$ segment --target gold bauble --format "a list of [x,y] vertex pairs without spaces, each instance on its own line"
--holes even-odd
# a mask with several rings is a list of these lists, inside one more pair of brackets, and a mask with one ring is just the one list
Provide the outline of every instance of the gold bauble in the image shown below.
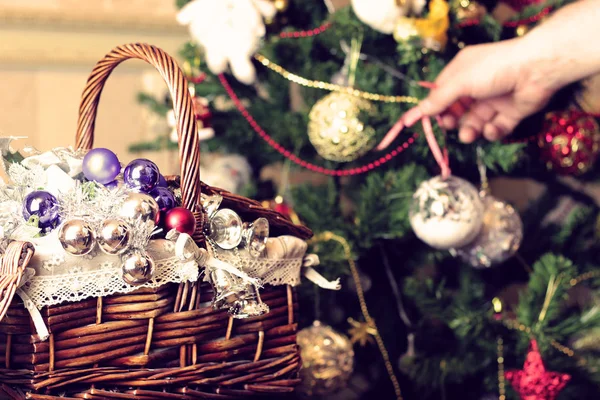
[[375,144],[375,130],[359,119],[361,113],[373,114],[374,106],[367,100],[345,93],[333,92],[318,101],[311,110],[309,116],[308,133],[309,139],[320,156],[328,160],[339,162],[345,162],[352,161],[360,157],[370,150]]
[[345,387],[353,371],[354,357],[353,347],[349,339],[329,326],[321,324],[319,321],[315,321],[312,326],[302,329],[297,335],[297,342],[300,347],[302,363],[302,368],[300,372],[301,383],[298,389],[304,394],[310,396],[331,394]]
[[279,13],[284,12],[288,9],[289,5],[289,0],[273,0],[273,5],[274,3],[275,8]]

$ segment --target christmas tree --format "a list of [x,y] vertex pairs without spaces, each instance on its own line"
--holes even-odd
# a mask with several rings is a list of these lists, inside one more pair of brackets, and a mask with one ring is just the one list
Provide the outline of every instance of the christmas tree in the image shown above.
[[[340,345],[338,357],[328,361],[329,377],[313,381],[308,368],[300,391],[346,399],[395,398],[424,399],[593,399],[600,392],[599,351],[600,315],[596,291],[600,278],[596,265],[600,250],[599,209],[587,186],[600,176],[595,160],[600,134],[594,115],[582,100],[590,95],[579,86],[566,88],[541,112],[522,123],[508,141],[461,144],[453,132],[444,132],[434,123],[435,140],[447,151],[453,178],[429,180],[442,172],[419,123],[401,133],[385,151],[374,149],[401,116],[429,93],[426,86],[464,46],[519,37],[567,2],[527,0],[505,2],[458,0],[355,1],[347,5],[318,0],[248,0],[226,9],[231,2],[179,1],[181,23],[189,25],[194,39],[182,46],[182,65],[190,80],[202,133],[204,153],[244,154],[253,172],[252,184],[232,188],[298,219],[316,232],[310,247],[321,259],[320,271],[328,278],[344,277],[341,291],[326,291],[307,284],[299,287],[304,328],[316,320],[350,336],[354,347]],[[136,144],[131,150],[159,150],[176,146],[167,131],[153,142]],[[455,207],[465,220],[447,221],[451,234],[435,221],[435,213]],[[140,100],[167,118],[169,103],[141,93]],[[535,198],[523,200],[513,192],[523,190],[523,182],[538,189]],[[209,184],[223,187],[233,176],[215,174]],[[499,199],[520,200],[517,210]],[[313,332],[301,340],[309,343],[321,337]],[[353,373],[347,382],[348,358],[353,359]],[[455,177],[470,181],[478,190]]]

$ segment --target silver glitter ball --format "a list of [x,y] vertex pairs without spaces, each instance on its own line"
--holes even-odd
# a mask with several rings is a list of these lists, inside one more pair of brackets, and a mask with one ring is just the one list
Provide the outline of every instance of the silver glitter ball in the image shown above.
[[74,219],[64,222],[60,227],[58,233],[58,238],[62,246],[67,253],[77,256],[82,256],[91,252],[95,244],[95,235],[90,225],[85,221],[81,219]]
[[473,241],[465,246],[450,251],[475,268],[488,268],[496,264],[502,263],[514,255],[519,248],[523,238],[523,227],[521,219],[517,211],[510,205],[489,195],[483,197],[484,210],[483,223],[481,231]]
[[160,209],[156,201],[150,196],[144,193],[131,192],[123,203],[119,212],[119,216],[123,219],[129,222],[136,221],[140,221],[144,222],[148,221],[152,221],[156,224],[158,224],[159,213]]
[[443,179],[440,175],[421,183],[413,197],[409,212],[410,224],[417,237],[432,247],[443,250],[465,246],[475,239],[482,227],[484,207],[478,192],[476,188],[466,180],[453,176]]
[[127,250],[131,240],[131,227],[125,221],[116,219],[111,219],[109,220],[105,220],[100,227],[97,237],[97,241],[100,248],[105,253],[113,255],[117,254],[121,254]]
[[124,281],[128,284],[134,286],[144,284],[151,280],[154,275],[155,269],[155,263],[153,259],[141,251],[137,250],[126,252],[122,257],[122,276]]

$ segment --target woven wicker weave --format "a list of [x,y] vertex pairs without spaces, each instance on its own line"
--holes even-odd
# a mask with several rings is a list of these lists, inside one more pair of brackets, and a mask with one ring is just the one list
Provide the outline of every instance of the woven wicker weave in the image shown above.
[[[289,393],[298,382],[299,356],[296,340],[297,303],[294,291],[288,286],[270,287],[263,289],[262,298],[270,307],[270,313],[260,317],[235,321],[225,312],[211,308],[212,291],[209,285],[200,283],[169,284],[156,289],[141,289],[132,293],[46,307],[40,311],[50,332],[49,340],[42,342],[36,334],[28,313],[21,302],[14,298],[0,325],[0,399],[228,399],[248,396]],[[201,227],[204,215],[198,205],[200,192],[222,194],[224,206],[235,210],[246,220],[264,216],[270,222],[272,235],[290,234],[305,239],[311,236],[310,230],[293,224],[287,219],[271,210],[262,208],[259,203],[201,183],[199,179],[199,149],[191,98],[183,75],[172,58],[158,48],[143,44],[118,46],[96,65],[83,92],[77,136],[77,148],[92,148],[94,123],[101,91],[108,76],[119,63],[130,58],[142,59],[156,67],[166,81],[172,96],[179,135],[181,170],[180,181],[183,205],[193,211]],[[0,297],[9,301],[34,250],[29,243],[12,242],[0,263]],[[199,245],[205,242],[200,228],[193,236]],[[7,309],[0,300],[0,312]]]

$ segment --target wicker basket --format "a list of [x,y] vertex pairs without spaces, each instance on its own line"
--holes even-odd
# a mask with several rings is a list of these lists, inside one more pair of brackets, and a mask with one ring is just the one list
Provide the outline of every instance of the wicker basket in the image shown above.
[[[261,298],[270,306],[271,312],[260,317],[234,321],[225,311],[212,309],[212,289],[205,283],[168,284],[156,289],[140,289],[131,293],[45,307],[41,312],[50,333],[49,340],[41,341],[22,302],[13,299],[16,284],[35,251],[30,243],[12,242],[3,257],[0,267],[0,289],[5,301],[0,302],[0,313],[9,306],[0,326],[0,399],[226,399],[249,396],[290,393],[298,382],[300,362],[296,339],[297,302],[294,292],[290,286],[266,287]],[[254,201],[202,184],[199,179],[199,149],[192,103],[185,78],[173,59],[160,49],[146,44],[133,44],[117,47],[96,65],[87,83],[81,102],[76,144],[78,148],[92,148],[95,117],[103,85],[113,69],[124,60],[135,58],[149,62],[161,73],[172,95],[179,134],[181,169],[180,185],[183,205],[194,212],[200,227],[205,216],[199,206],[200,192],[222,194],[224,206],[235,210],[245,221],[264,216],[270,221],[272,235],[292,235],[305,239],[311,236],[310,230],[293,224],[284,217]],[[199,228],[193,238],[200,245],[204,244],[203,232]]]

